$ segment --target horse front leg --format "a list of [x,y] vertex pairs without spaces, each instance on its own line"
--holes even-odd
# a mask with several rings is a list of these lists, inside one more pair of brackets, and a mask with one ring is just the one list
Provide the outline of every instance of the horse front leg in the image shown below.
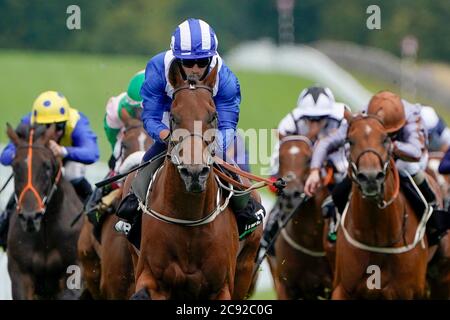
[[334,289],[332,293],[331,298],[333,300],[350,300],[350,298],[346,292],[341,284],[338,284]]
[[[450,299],[450,233],[448,233],[443,237],[441,238],[437,252],[435,253],[436,257],[430,263],[428,267],[430,291],[430,299]],[[430,270],[435,271],[430,273]]]
[[220,291],[216,296],[211,299],[215,300],[231,300],[231,293],[229,284],[227,283]]
[[83,286],[83,290],[79,298],[83,300],[97,299],[101,299],[102,295],[100,290],[101,270],[100,258],[99,258],[94,246],[94,241],[92,233],[92,224],[85,217],[85,222],[81,231],[77,247],[79,261],[81,262],[84,285]]
[[261,224],[260,227],[256,230],[246,239],[242,249],[237,258],[236,268],[233,293],[232,295],[234,300],[240,300],[248,298],[249,295],[252,294],[251,289],[255,289],[257,277],[253,277],[253,273],[255,265],[255,258],[258,252],[259,244],[262,234],[263,227]]
[[35,288],[33,280],[31,275],[26,273],[21,272],[16,262],[9,256],[8,265],[8,270],[11,279],[12,297],[13,300],[31,300],[35,299]]

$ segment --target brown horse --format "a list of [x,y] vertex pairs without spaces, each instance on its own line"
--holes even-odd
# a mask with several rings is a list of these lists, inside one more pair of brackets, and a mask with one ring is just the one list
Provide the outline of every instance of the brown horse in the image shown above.
[[[83,293],[83,298],[106,299],[129,299],[134,291],[134,271],[130,253],[128,249],[128,240],[123,234],[115,231],[114,226],[118,220],[117,216],[111,213],[115,210],[109,210],[103,212],[101,230],[101,238],[99,243],[93,233],[93,225],[85,218],[86,222],[84,225],[78,244],[79,257],[82,263],[85,282],[85,289]],[[152,139],[147,135],[142,123],[139,119],[131,118],[126,119],[121,143],[122,147],[120,160],[122,163],[121,170],[126,171],[139,162],[145,150],[149,148],[152,143]],[[121,189],[117,189],[110,194],[114,193],[114,199],[111,199],[109,204],[112,209],[116,209],[121,197]]]
[[262,230],[262,225],[244,241],[240,250],[236,220],[231,210],[227,205],[227,197],[222,197],[213,171],[211,154],[215,136],[205,133],[209,129],[216,129],[218,119],[212,94],[217,74],[217,65],[203,81],[193,80],[183,81],[177,64],[173,63],[169,72],[169,81],[175,89],[173,102],[171,108],[171,141],[165,162],[153,180],[151,193],[147,198],[147,204],[143,205],[141,247],[135,262],[136,292],[135,298],[148,299],[239,299],[245,298],[251,284],[254,261]]
[[[333,299],[365,298],[374,299],[414,299],[426,297],[426,285],[427,265],[429,258],[429,250],[425,232],[426,221],[429,211],[425,212],[421,217],[416,214],[400,189],[399,174],[391,155],[392,143],[381,122],[376,116],[357,116],[349,120],[348,141],[350,145],[349,174],[353,181],[352,185],[351,198],[342,216],[336,244],[336,260]],[[439,196],[437,185],[433,183],[434,188]],[[448,286],[445,282],[445,278],[441,284]]]
[[[324,222],[321,211],[321,205],[328,193],[326,188],[321,188],[315,197],[309,199],[299,207],[291,220],[281,232],[275,243],[275,257],[269,257],[278,299],[316,299],[320,296],[324,297],[331,288],[332,275],[323,247],[323,238]],[[295,208],[293,202],[301,196],[306,179],[309,173],[309,165],[312,154],[312,142],[307,136],[286,136],[280,141],[279,158],[279,175],[286,178],[288,182],[283,194],[278,201],[279,206],[275,209],[289,212]]]
[[76,245],[83,221],[79,220],[72,226],[70,225],[81,209],[82,205],[72,186],[62,175],[62,161],[56,158],[47,146],[48,142],[55,136],[55,126],[46,129],[46,126],[31,127],[22,125],[16,133],[8,124],[7,135],[16,147],[16,154],[12,165],[14,174],[15,190],[15,195],[17,199],[17,208],[11,218],[8,235],[8,270],[11,278],[13,299],[64,299],[77,298],[79,292],[76,287],[71,288],[68,284],[69,276],[76,270],[68,267],[77,265]]

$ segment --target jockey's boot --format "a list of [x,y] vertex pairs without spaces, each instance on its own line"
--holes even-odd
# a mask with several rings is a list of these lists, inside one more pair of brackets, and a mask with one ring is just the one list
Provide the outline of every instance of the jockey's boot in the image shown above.
[[92,187],[90,183],[88,182],[86,178],[82,177],[82,178],[75,179],[70,182],[73,186],[79,198],[83,204],[83,205],[86,203],[92,192]]
[[85,212],[87,216],[89,221],[95,226],[99,223],[99,205],[101,200],[104,195],[104,188],[95,188],[95,189],[91,194],[88,199],[84,207],[84,212]]
[[336,234],[339,223],[339,214],[342,214],[348,201],[351,190],[352,183],[349,177],[345,176],[343,180],[335,186],[333,190],[331,195],[325,199],[322,205],[322,213],[324,218],[329,220],[329,231],[327,237],[329,242],[336,242]]
[[247,237],[262,223],[265,216],[265,209],[260,203],[250,196],[245,206],[236,206],[233,202],[230,202],[231,209],[232,209],[236,217],[238,229],[239,236],[239,240],[243,240]]
[[260,245],[260,250],[265,250],[268,255],[273,256],[275,255],[275,251],[274,244],[273,245],[274,238],[278,231],[279,227],[278,220],[279,215],[280,216],[281,212],[278,208],[270,213],[264,230]]
[[16,204],[14,193],[10,198],[4,211],[1,213],[0,218],[0,248],[2,248],[6,251],[7,244],[7,240],[9,225],[9,221],[12,213]]
[[327,236],[328,241],[333,243],[336,241],[337,221],[337,217],[338,215],[336,207],[333,200],[332,196],[330,195],[323,201],[322,206],[322,214],[324,218],[324,219],[328,219],[329,223],[329,230]]
[[[250,194],[239,196],[232,196],[230,200],[230,207],[234,213],[236,217],[238,229],[239,236],[239,240],[243,240],[247,237],[262,223],[266,213],[264,208],[261,203],[257,202]],[[235,173],[226,169],[222,168],[222,169],[230,174],[235,181],[242,182],[239,176]]]
[[416,182],[418,187],[428,204],[434,208],[437,208],[437,203],[436,198],[434,192],[429,185],[429,184],[426,178],[425,178],[419,183]]
[[[450,212],[440,209],[434,192],[430,186],[426,177],[423,177],[423,179],[416,179],[419,174],[414,177],[414,179],[420,191],[429,205],[433,208],[433,212],[427,224],[427,231],[428,241],[430,245],[437,244],[443,236],[447,234],[447,230],[450,229]],[[417,180],[419,180],[419,184]]]

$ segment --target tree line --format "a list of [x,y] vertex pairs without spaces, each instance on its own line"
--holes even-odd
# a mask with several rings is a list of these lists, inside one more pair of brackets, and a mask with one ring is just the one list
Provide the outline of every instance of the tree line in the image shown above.
[[[276,42],[278,38],[278,17],[277,0],[97,0],[0,0],[0,48],[29,49],[124,54],[153,54],[169,47],[170,36],[177,24],[189,17],[197,17],[203,19],[212,25],[218,34],[220,51],[225,52],[245,40],[269,38]],[[446,27],[450,14],[450,1],[445,0],[296,0],[294,9],[295,43],[309,43],[320,40],[330,39],[356,42],[360,44],[374,46],[388,50],[395,54],[400,55],[400,41],[407,34],[415,35],[420,42],[419,59],[430,59],[450,61],[450,34]],[[369,16],[366,12],[367,7],[374,4],[380,6],[381,20],[381,30],[369,30],[365,24]],[[65,26],[69,16],[66,12],[67,7],[74,4],[80,7],[81,15],[81,30],[70,30]]]

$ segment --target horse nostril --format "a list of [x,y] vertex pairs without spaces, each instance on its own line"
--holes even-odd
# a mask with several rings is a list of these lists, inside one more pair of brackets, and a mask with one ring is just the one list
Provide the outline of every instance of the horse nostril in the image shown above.
[[368,177],[364,174],[362,173],[358,173],[356,177],[358,181],[362,182],[366,182],[368,181]]
[[179,170],[180,175],[183,177],[187,177],[189,176],[189,172],[187,168],[185,167],[180,167]]
[[204,177],[208,175],[210,171],[210,167],[209,166],[205,166],[205,168],[204,166],[200,172],[200,176]]
[[300,191],[295,191],[293,194],[293,198],[299,198],[301,195]]
[[383,172],[379,172],[378,174],[377,172],[376,179],[377,180],[384,180],[385,178],[385,174]]

